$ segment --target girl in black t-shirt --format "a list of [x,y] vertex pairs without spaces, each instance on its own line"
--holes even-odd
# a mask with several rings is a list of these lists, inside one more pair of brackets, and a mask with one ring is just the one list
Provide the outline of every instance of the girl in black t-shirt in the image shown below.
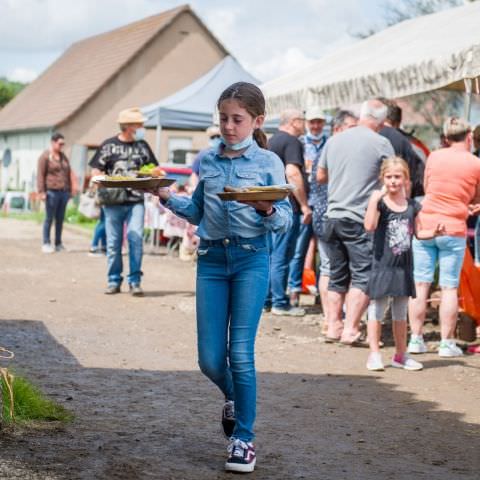
[[383,185],[382,189],[373,192],[367,209],[364,224],[366,231],[374,232],[374,242],[372,268],[368,291],[371,301],[368,312],[368,335],[370,350],[366,369],[377,371],[384,369],[379,347],[381,324],[390,298],[391,300],[393,329],[396,351],[391,363],[393,367],[409,370],[419,370],[423,368],[422,364],[410,358],[406,352],[408,299],[415,296],[415,287],[413,277],[413,262],[411,242],[414,231],[415,218],[420,208],[419,204],[408,198],[407,191],[410,185],[409,168],[405,161],[397,156],[383,160],[380,176]]

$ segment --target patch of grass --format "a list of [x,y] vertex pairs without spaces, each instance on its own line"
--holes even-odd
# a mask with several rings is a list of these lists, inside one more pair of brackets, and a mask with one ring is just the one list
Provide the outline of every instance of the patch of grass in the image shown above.
[[[73,205],[68,207],[65,216],[65,221],[67,224],[76,225],[91,231],[94,230],[97,220],[95,219],[90,219],[84,216],[80,213],[75,205]],[[43,210],[36,212],[28,212],[22,213],[18,212],[1,212],[0,217],[22,220],[34,221],[39,224],[43,223],[45,216],[45,212]]]
[[45,217],[44,212],[43,212],[37,211],[39,212],[28,212],[22,213],[18,212],[18,213],[14,212],[16,213],[9,212],[11,213],[1,212],[0,216],[4,218],[10,218],[20,220],[25,220],[34,221],[39,224],[43,222]]
[[39,389],[24,378],[15,376],[13,382],[14,404],[14,420],[10,416],[10,399],[7,387],[2,377],[1,382],[2,404],[1,418],[5,423],[16,422],[42,421],[47,422],[51,422],[58,421],[64,423],[69,422],[73,420],[73,414],[62,406],[47,398]]

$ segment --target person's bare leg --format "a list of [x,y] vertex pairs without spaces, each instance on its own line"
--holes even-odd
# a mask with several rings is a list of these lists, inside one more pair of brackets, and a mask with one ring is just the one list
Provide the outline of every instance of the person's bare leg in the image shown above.
[[329,336],[328,335],[329,321],[329,317],[328,292],[329,276],[324,275],[320,275],[319,284],[318,283],[320,297],[322,305],[322,309],[324,314],[324,320],[322,328],[322,334]]
[[358,336],[359,332],[360,321],[362,316],[369,304],[369,298],[367,294],[361,290],[355,287],[351,287],[346,297],[346,311],[345,326],[341,340],[346,343],[351,343]]
[[315,237],[311,237],[305,258],[304,267],[306,269],[315,270],[315,256],[316,252],[317,242]]
[[331,338],[337,338],[341,335],[343,328],[342,313],[343,315],[343,306],[345,299],[345,293],[333,291],[329,290],[327,295],[328,315],[328,329],[327,336]]
[[380,321],[372,320],[367,321],[367,330],[368,340],[370,348],[370,352],[374,353],[378,353],[380,351],[379,344],[381,336],[381,330],[382,326]]
[[411,298],[409,301],[409,319],[412,335],[420,336],[423,335],[423,328],[425,320],[427,307],[427,302],[430,289],[430,283],[415,283],[416,289],[416,298]]
[[451,339],[455,338],[455,330],[457,321],[458,305],[458,299],[457,288],[446,288],[442,287],[441,301],[439,309],[439,314],[442,340]]
[[407,324],[406,320],[392,320],[392,327],[395,345],[395,353],[401,357],[406,353],[407,339]]

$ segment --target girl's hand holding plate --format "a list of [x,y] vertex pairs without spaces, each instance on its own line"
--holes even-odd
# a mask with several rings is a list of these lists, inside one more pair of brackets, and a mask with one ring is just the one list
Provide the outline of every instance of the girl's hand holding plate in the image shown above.
[[160,187],[156,189],[148,190],[148,192],[155,196],[159,197],[162,200],[166,201],[170,198],[171,194],[170,188],[166,187]]
[[273,213],[273,201],[260,200],[258,201],[239,201],[239,203],[243,203],[248,205],[252,207],[256,210],[259,211],[264,212],[267,217]]

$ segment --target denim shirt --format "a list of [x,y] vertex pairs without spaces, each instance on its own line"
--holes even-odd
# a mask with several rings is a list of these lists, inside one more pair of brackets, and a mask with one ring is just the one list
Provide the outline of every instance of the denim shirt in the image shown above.
[[222,145],[218,151],[209,153],[202,158],[200,169],[199,182],[191,198],[172,195],[165,205],[180,217],[185,219],[190,223],[198,226],[197,235],[201,238],[207,240],[215,240],[231,237],[253,238],[265,234],[270,231],[277,233],[287,231],[292,225],[292,210],[288,198],[274,203],[275,212],[266,218],[258,214],[255,209],[245,204],[234,201],[221,201],[217,194],[223,191],[225,186],[241,187],[252,186],[282,185],[286,183],[284,167],[279,157],[272,152],[262,149],[254,142],[241,156],[232,159],[222,155]]

